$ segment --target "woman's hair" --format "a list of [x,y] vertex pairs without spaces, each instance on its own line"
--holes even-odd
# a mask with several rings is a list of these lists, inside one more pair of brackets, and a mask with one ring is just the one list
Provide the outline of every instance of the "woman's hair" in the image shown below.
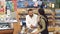
[[47,23],[46,24],[48,25],[48,19],[43,8],[39,8],[41,9],[38,9],[39,14],[45,17],[47,21],[46,20]]
[[45,15],[45,12],[43,8],[39,8],[41,9],[38,9],[39,14],[44,15]]
[[38,9],[38,13],[46,18],[47,18],[47,17],[43,8],[39,8],[41,9]]

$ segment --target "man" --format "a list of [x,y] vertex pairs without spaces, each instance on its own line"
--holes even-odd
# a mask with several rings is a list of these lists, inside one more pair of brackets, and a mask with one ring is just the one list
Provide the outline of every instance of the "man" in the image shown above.
[[36,31],[34,29],[36,28],[38,20],[37,19],[38,16],[35,14],[34,14],[32,9],[29,9],[28,11],[28,15],[26,17],[26,25],[29,31],[30,34],[33,30]]

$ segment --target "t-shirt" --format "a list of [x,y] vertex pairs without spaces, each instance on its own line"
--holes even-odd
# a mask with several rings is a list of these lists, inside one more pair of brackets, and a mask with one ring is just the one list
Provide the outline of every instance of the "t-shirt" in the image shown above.
[[37,26],[38,19],[37,21],[38,16],[35,14],[34,13],[32,19],[28,14],[26,17],[26,24],[27,28],[32,28],[29,26],[34,25],[32,26]]

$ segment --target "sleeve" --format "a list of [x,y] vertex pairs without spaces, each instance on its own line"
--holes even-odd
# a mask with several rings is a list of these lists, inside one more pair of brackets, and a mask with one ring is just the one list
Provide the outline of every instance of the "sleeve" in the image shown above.
[[30,27],[29,21],[27,15],[26,18],[26,24],[27,28],[31,28]]
[[38,20],[38,15],[36,15],[34,20],[36,21],[33,22],[33,26],[37,26]]
[[42,30],[41,28],[38,32],[43,32],[41,31],[45,30],[45,25],[46,25],[44,20],[42,19],[41,18],[41,22],[40,22],[42,26]]

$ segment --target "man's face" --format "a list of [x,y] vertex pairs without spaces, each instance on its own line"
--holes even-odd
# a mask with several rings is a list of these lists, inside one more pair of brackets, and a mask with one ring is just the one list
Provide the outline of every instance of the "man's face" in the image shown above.
[[28,13],[31,18],[33,15],[33,11],[29,11]]

